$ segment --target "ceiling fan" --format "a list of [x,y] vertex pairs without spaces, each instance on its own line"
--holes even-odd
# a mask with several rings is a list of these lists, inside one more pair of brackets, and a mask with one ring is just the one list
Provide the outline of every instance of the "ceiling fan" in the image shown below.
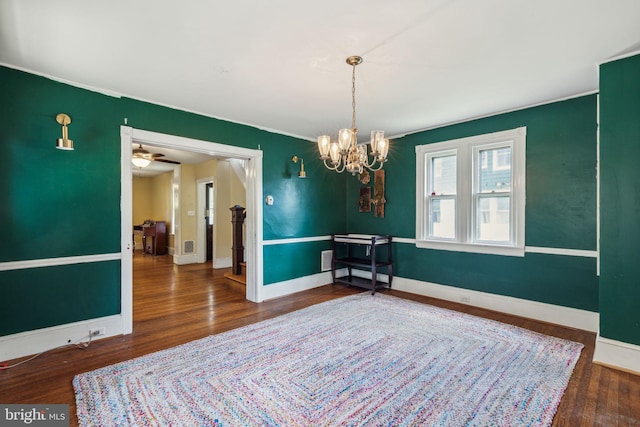
[[173,164],[180,164],[180,162],[170,160],[166,159],[162,159],[165,155],[161,153],[152,153],[142,147],[142,144],[139,144],[138,148],[132,149],[132,162],[135,166],[143,168],[148,166],[152,162],[150,161],[155,161]]

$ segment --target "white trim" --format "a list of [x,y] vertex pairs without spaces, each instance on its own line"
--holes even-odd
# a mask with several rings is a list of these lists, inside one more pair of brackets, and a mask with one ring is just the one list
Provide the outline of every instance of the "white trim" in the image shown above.
[[330,272],[323,272],[312,275],[275,283],[264,286],[263,291],[264,300],[276,298],[326,285],[332,283],[332,277]]
[[517,298],[471,290],[399,277],[394,277],[392,288],[398,290],[464,304],[556,324],[594,332],[598,330],[600,313]]
[[[416,216],[415,220],[416,246],[420,248],[524,257],[525,235],[526,166],[526,126],[518,128],[415,146],[416,164],[416,189],[415,204]],[[499,148],[497,147],[510,146],[511,152],[510,220],[511,228],[508,242],[489,242],[478,238],[475,231],[477,218],[476,207],[478,191],[475,187],[479,176],[476,166],[476,160],[480,149]],[[431,159],[452,154],[456,155],[456,192],[453,196],[455,203],[455,236],[451,238],[431,237],[430,197],[440,197],[431,192],[432,188],[428,188],[431,164]]]
[[[598,93],[597,100],[597,113],[596,117],[597,121],[596,134],[596,140],[597,144],[596,151],[596,255],[597,259],[596,268],[596,273],[599,278],[600,276],[600,242],[601,222],[600,199],[601,195],[600,180],[600,96]],[[599,66],[598,71],[599,73]]]
[[[568,256],[583,257],[587,257],[592,258],[597,257],[597,251],[589,250],[570,249],[562,248],[541,247],[525,246],[524,251],[526,253],[536,253],[557,255]],[[393,242],[398,243],[411,244],[415,246],[416,240],[411,238],[403,238],[393,237]]]
[[124,320],[121,315],[114,315],[105,317],[34,330],[0,337],[0,361],[4,361],[35,354],[69,344],[73,344],[78,342],[87,340],[89,330],[94,329],[105,328],[106,334],[98,337],[99,339],[116,336],[122,334]]
[[[133,142],[148,145],[201,153],[214,157],[229,157],[247,160],[247,214],[245,222],[246,232],[247,277],[246,298],[254,302],[262,301],[263,274],[262,221],[262,151],[173,135],[165,134],[121,126],[121,163],[122,197],[121,204],[123,247],[124,251],[125,234],[129,234],[128,241],[130,245],[132,204],[131,191],[131,146]],[[123,268],[121,284],[122,301],[121,306],[122,314],[128,326],[127,334],[133,330],[132,271],[124,268],[126,260],[131,262],[131,256],[123,257]],[[175,263],[195,262],[197,254],[191,254],[194,258],[181,256],[180,245],[176,244]],[[175,233],[175,241],[180,243],[180,228]]]
[[[573,308],[483,292],[443,285],[394,276],[391,289],[464,304],[555,324],[597,333],[599,325],[599,313]],[[276,298],[321,286],[332,282],[330,271],[276,283],[264,287],[264,299]],[[371,272],[353,269],[352,274],[359,277],[371,278]],[[377,278],[382,281],[388,281],[388,275],[378,273]],[[346,274],[346,269],[337,272],[338,275]],[[640,357],[636,360],[640,361]]]
[[456,125],[492,117],[515,112],[547,105],[565,101],[599,93],[599,89],[595,89],[589,91],[554,99],[526,105],[520,107],[516,107],[512,109],[502,110],[486,114],[443,123],[411,131],[401,134],[389,136],[389,139],[395,139],[418,133],[424,132]]
[[109,254],[103,254],[78,256],[54,258],[28,260],[20,261],[0,262],[0,271],[6,271],[35,268],[68,265],[84,263],[89,263],[118,260],[122,258],[120,253],[111,253]]
[[525,252],[524,248],[507,246],[496,246],[474,243],[460,243],[417,240],[415,244],[418,248],[459,252],[463,252],[481,254],[487,254],[505,256],[523,257]]
[[55,76],[30,69],[6,63],[0,62],[0,66],[43,77],[53,81],[59,82],[71,86],[87,90],[105,95],[116,98],[122,98],[123,95],[117,92],[110,90],[99,88],[92,86],[61,78]]
[[[582,257],[594,258],[597,257],[597,251],[589,250],[572,249],[564,248],[538,247],[525,246],[524,251],[526,253],[535,253],[556,255]],[[264,246],[289,244],[319,241],[330,241],[332,236],[313,236],[309,237],[284,239],[265,240],[263,243]],[[415,245],[417,240],[413,238],[392,237],[392,242]],[[463,250],[456,245],[449,250],[463,252]]]
[[[354,268],[352,270],[352,276],[363,278],[371,280],[372,276],[371,270],[362,270]],[[380,273],[376,273],[376,280],[379,282],[384,282],[388,283],[389,279],[388,274]],[[342,277],[348,275],[348,268],[344,268],[341,270],[336,271],[336,277]],[[394,282],[395,284],[396,277],[394,277]]]
[[129,334],[133,332],[133,250],[134,246],[132,240],[133,218],[132,219],[133,207],[133,189],[132,166],[131,162],[132,154],[133,132],[132,127],[120,126],[121,142],[120,154],[121,160],[121,200],[120,204],[121,214],[121,248],[122,256],[121,267],[120,288],[121,296],[122,334]]
[[597,258],[597,251],[589,250],[569,249],[559,248],[537,247],[525,246],[525,253],[534,253],[547,254],[569,256],[584,257],[593,258]]
[[195,264],[199,262],[197,253],[190,253],[192,254],[174,255],[173,258],[173,263],[177,265],[180,265]]
[[246,164],[246,174],[247,182],[246,191],[245,246],[245,250],[247,266],[247,275],[246,298],[251,301],[260,303],[263,299],[262,293],[263,285],[263,193],[263,153],[259,150],[248,150],[251,156],[244,160],[248,160]]
[[250,127],[265,131],[308,141],[315,142],[316,140],[307,136],[290,133],[275,129],[227,118],[213,115],[196,110],[188,109],[171,104],[158,102],[158,101],[117,92],[88,85],[61,78],[48,74],[22,67],[0,62],[0,66],[24,72],[42,77],[71,86],[83,89],[113,97],[118,98],[126,97],[130,99],[165,107],[175,110],[182,111],[205,117]]
[[224,258],[220,258],[214,259],[213,264],[213,268],[227,268],[232,267],[232,258],[230,257],[226,257]]
[[414,238],[408,238],[392,237],[392,243],[399,243],[410,244],[415,245],[416,241],[416,239]]
[[596,339],[593,362],[635,373],[640,375],[640,346],[601,337],[599,333]]
[[607,59],[597,64],[599,69],[599,66],[610,62],[613,62],[631,57],[638,55],[640,55],[640,49],[636,49],[629,52],[620,54]]
[[[172,189],[171,188],[172,206],[172,222],[171,227],[173,231],[174,256],[181,256],[183,251],[182,235],[181,228],[182,230],[181,221],[182,223],[180,208],[181,210],[181,205],[180,201],[182,196],[181,179],[181,168],[177,165],[173,169],[173,175],[171,183]],[[178,203],[175,202],[177,198]]]
[[[209,141],[200,140],[179,136],[154,132],[133,128],[129,128],[132,132],[132,138],[136,143],[149,144],[154,146],[170,148],[206,154],[213,157],[221,157],[236,156],[239,158],[247,159],[255,157],[262,157],[262,151],[234,146],[226,145]],[[122,128],[127,128],[123,125]]]
[[330,241],[332,236],[313,236],[309,237],[293,238],[285,239],[281,239],[265,240],[262,244],[266,246],[273,245],[289,244],[298,243],[302,243],[320,241]]
[[[172,105],[173,104],[160,103],[156,100],[151,100],[91,86],[60,78],[44,73],[6,63],[0,62],[0,66],[36,75],[72,86],[118,98],[125,96],[131,99],[157,105],[206,117],[251,127],[269,132],[291,137],[312,142],[316,140],[307,136],[294,134],[275,129],[263,127],[256,125],[216,116],[195,110],[186,109]],[[599,89],[592,90],[549,100],[485,114],[438,124],[431,126],[389,136],[389,139],[398,139],[410,135],[423,132],[496,116],[515,112],[546,105],[578,98],[599,93]],[[600,65],[640,54],[640,51],[635,51],[608,59],[598,64]]]

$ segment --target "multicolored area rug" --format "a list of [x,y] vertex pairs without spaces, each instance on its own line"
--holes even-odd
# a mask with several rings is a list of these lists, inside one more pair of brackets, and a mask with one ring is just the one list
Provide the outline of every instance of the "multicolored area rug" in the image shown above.
[[388,426],[535,426],[550,425],[582,348],[581,344],[539,334],[512,326],[382,294],[371,296],[369,292],[323,303],[272,319],[79,375],[73,378],[80,426],[202,426],[206,425],[291,426],[383,425]]

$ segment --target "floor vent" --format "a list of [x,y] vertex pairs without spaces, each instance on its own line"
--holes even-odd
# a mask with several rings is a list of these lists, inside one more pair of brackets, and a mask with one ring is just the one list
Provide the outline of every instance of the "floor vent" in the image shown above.
[[185,240],[184,243],[184,252],[185,254],[194,253],[194,246],[195,248],[194,241],[192,240]]
[[321,254],[321,271],[327,271],[331,270],[332,252],[332,250],[328,250],[326,251],[322,251]]

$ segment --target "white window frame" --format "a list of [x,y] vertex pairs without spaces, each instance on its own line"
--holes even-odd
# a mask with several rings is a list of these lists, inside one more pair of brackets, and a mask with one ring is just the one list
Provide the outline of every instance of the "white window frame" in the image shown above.
[[[524,257],[525,241],[526,170],[526,127],[520,127],[515,129],[424,145],[416,146],[416,246],[422,248]],[[480,150],[510,146],[511,148],[510,223],[510,242],[475,241],[476,213],[476,198],[473,187],[479,178],[480,161],[477,157]],[[457,159],[456,170],[456,212],[455,225],[456,235],[455,239],[441,239],[430,237],[429,200],[428,196],[430,159],[441,155],[456,152]]]

